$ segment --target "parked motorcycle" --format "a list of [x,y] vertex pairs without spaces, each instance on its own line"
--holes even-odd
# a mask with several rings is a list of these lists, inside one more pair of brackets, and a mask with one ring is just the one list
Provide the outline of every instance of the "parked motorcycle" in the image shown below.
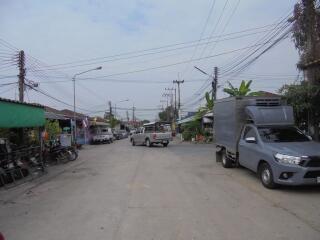
[[51,141],[50,143],[45,146],[45,152],[44,154],[46,161],[50,161],[56,163],[56,164],[63,163],[67,163],[67,162],[76,160],[78,156],[78,153],[76,149],[72,147],[65,147],[60,145],[59,141]]

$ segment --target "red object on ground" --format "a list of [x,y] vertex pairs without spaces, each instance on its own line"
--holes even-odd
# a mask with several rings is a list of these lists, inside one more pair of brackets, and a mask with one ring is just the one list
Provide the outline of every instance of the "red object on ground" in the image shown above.
[[0,240],[5,240],[5,239],[1,232],[0,233]]

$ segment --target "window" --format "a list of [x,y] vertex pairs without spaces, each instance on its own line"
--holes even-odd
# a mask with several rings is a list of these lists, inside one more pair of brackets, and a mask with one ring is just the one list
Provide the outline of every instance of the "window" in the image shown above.
[[154,130],[152,129],[154,129],[153,125],[148,125],[150,126],[145,126],[145,132],[153,132]]
[[250,127],[246,127],[243,137],[243,139],[245,139],[249,137],[253,137],[256,138],[256,134],[254,130],[254,128]]
[[156,128],[156,132],[169,132],[171,131],[171,127],[170,124],[158,123],[156,123],[155,130]]
[[305,135],[299,130],[294,127],[265,127],[263,128],[258,128],[258,130],[259,134],[264,142],[301,142],[310,141],[308,137]]

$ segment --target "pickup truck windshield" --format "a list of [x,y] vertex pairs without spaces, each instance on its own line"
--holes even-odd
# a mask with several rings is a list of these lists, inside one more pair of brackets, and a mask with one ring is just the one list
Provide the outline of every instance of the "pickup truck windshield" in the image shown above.
[[281,127],[275,127],[269,128],[258,128],[258,131],[261,137],[264,142],[301,142],[310,141],[309,138],[296,128],[292,127],[281,128]]

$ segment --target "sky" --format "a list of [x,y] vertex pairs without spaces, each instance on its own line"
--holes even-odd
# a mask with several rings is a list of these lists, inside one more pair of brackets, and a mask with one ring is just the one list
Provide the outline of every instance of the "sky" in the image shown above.
[[[171,82],[176,79],[185,81],[181,86],[181,95],[182,113],[193,111],[205,102],[200,100],[205,92],[210,90],[209,77],[196,70],[194,65],[211,75],[215,66],[219,68],[218,83],[218,98],[227,97],[222,91],[229,81],[237,87],[242,80],[252,80],[252,90],[275,92],[284,84],[294,82],[299,76],[296,66],[298,54],[290,37],[285,39],[258,59],[241,73],[235,75],[223,73],[245,55],[251,47],[277,26],[272,24],[277,23],[291,12],[297,0],[190,0],[186,1],[178,0],[125,0],[121,1],[101,0],[60,0],[52,1],[30,0],[0,0],[0,60],[0,83],[9,83],[17,80],[18,68],[5,62],[15,57],[18,50],[24,50],[26,55],[26,79],[39,83],[39,89],[60,101],[52,99],[32,89],[26,89],[25,98],[27,102],[38,103],[60,109],[72,109],[73,99],[73,89],[72,78],[75,74],[101,66],[101,70],[90,71],[76,77],[76,105],[78,111],[92,115],[102,115],[111,100],[113,108],[116,104],[118,117],[125,118],[127,109],[136,107],[136,116],[140,119],[154,120],[159,108],[168,104],[162,94],[171,92],[165,88],[178,87]],[[16,85],[0,86],[0,97],[18,99],[18,89]],[[3,41],[10,44],[10,48]]]

